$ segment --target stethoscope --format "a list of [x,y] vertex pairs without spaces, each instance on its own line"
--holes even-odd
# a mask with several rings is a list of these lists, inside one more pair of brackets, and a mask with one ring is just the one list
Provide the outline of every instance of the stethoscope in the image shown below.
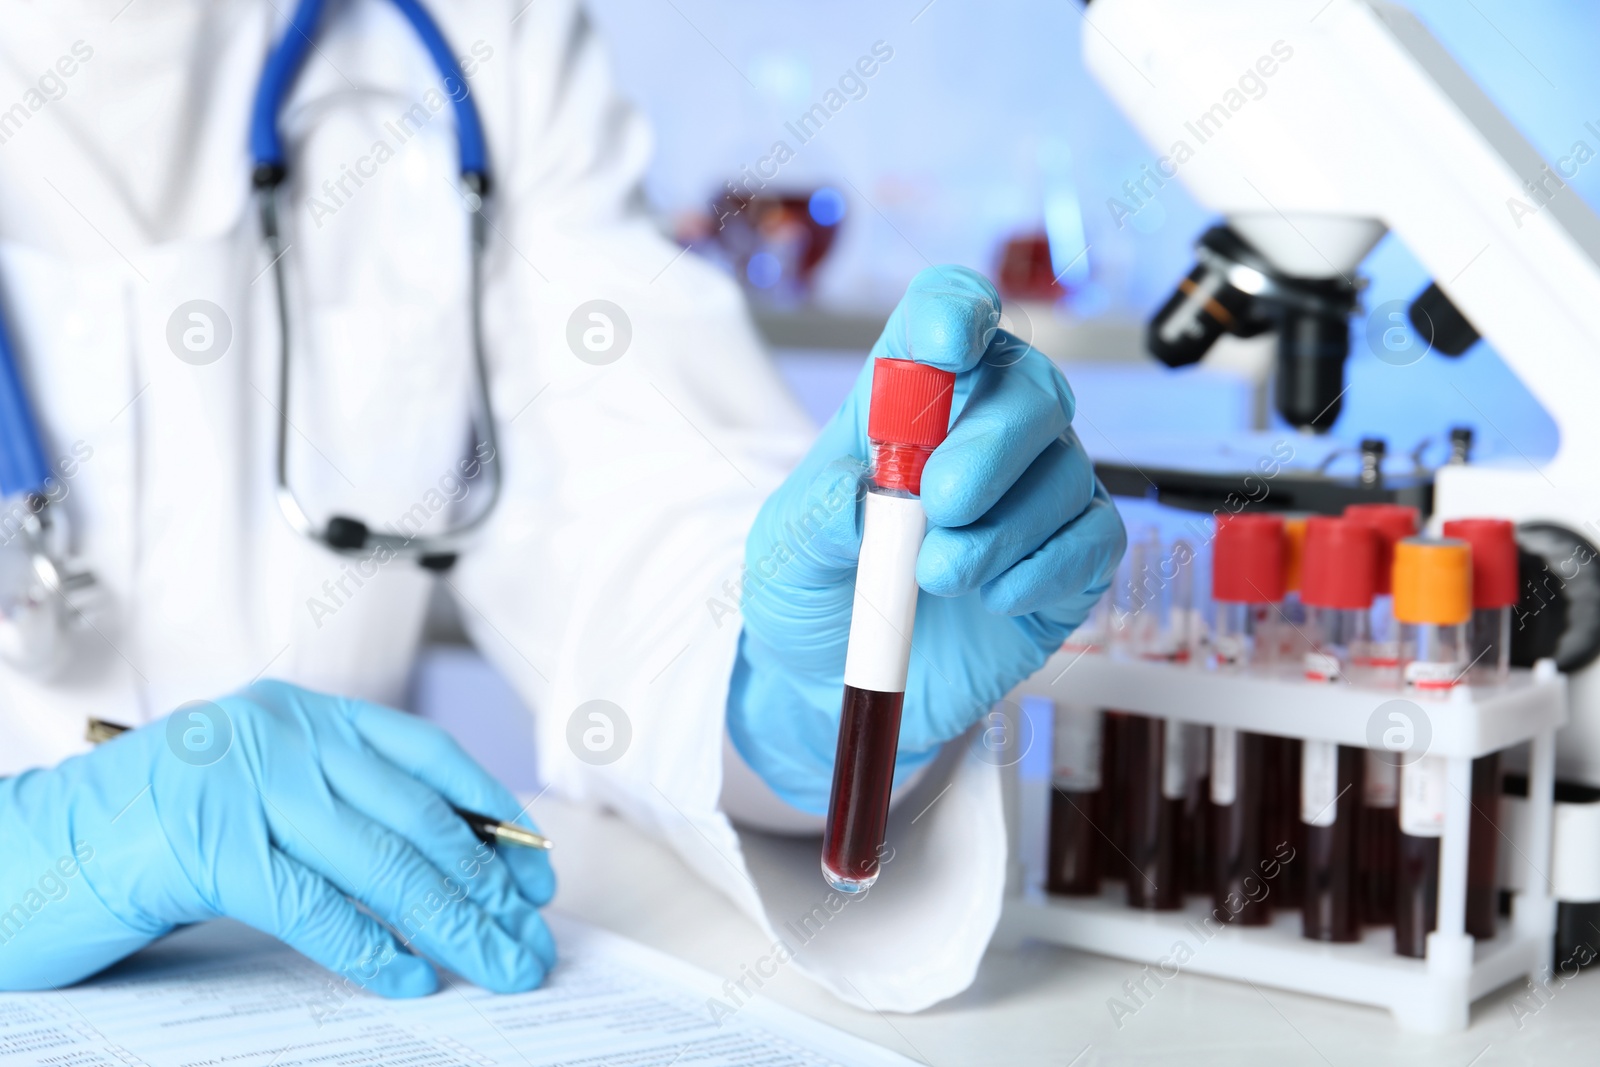
[[[308,517],[289,481],[291,343],[279,206],[280,191],[289,172],[277,122],[321,23],[325,0],[300,0],[281,39],[268,55],[253,102],[249,137],[253,187],[275,287],[280,339],[274,493],[280,511],[294,531],[340,554],[413,558],[430,571],[448,570],[467,537],[484,524],[499,500],[502,480],[490,400],[481,321],[482,260],[487,228],[483,212],[490,186],[484,132],[464,76],[440,29],[418,0],[392,0],[426,48],[445,83],[455,110],[462,197],[470,218],[470,286],[475,448],[485,484],[484,503],[469,517],[436,534],[410,536],[373,530],[357,518],[335,514],[320,527]],[[0,510],[0,659],[28,674],[47,677],[64,661],[72,630],[82,615],[75,596],[94,585],[94,575],[68,566],[66,533],[53,508],[65,495],[63,481],[52,474],[6,330],[0,322],[0,499],[6,503]]]

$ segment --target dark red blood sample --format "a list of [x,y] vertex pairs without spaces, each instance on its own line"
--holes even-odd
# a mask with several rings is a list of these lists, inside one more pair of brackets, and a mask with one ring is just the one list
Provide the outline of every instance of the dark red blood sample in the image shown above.
[[1469,827],[1468,872],[1465,925],[1467,933],[1477,939],[1489,939],[1495,936],[1499,897],[1497,883],[1499,798],[1501,790],[1498,753],[1475,759],[1472,764],[1471,811]]
[[1193,780],[1185,797],[1180,803],[1180,880],[1185,893],[1208,894],[1212,891],[1211,847],[1212,825],[1209,767]]
[[1304,882],[1301,888],[1304,937],[1333,942],[1352,942],[1361,939],[1361,920],[1358,889],[1358,823],[1362,808],[1365,750],[1342,745],[1337,748],[1335,818],[1330,826],[1301,825]]
[[1109,779],[1107,746],[1103,742],[1100,751],[1100,789],[1092,791],[1067,790],[1052,785],[1045,891],[1051,894],[1073,896],[1094,896],[1100,893],[1103,864],[1102,838],[1105,824],[1105,804]]
[[1138,715],[1129,717],[1124,727],[1123,742],[1129,775],[1126,795],[1129,872],[1127,883],[1127,900],[1130,907],[1157,910],[1172,910],[1183,906],[1178,867],[1177,821],[1181,816],[1182,800],[1167,800],[1162,791],[1167,723],[1161,719]]
[[825,877],[837,889],[849,892],[865,889],[875,881],[879,872],[880,852],[885,839],[904,693],[871,691],[845,685],[830,808],[827,819],[822,858]]
[[1089,792],[1064,790],[1053,786],[1051,803],[1049,842],[1045,888],[1051,895],[1092,896],[1099,894],[1101,877],[1099,820],[1103,790]]
[[1104,798],[1105,829],[1109,847],[1103,856],[1102,874],[1106,880],[1123,881],[1129,876],[1128,860],[1128,822],[1126,816],[1129,773],[1126,746],[1124,742],[1128,724],[1134,716],[1127,712],[1107,710],[1104,715],[1103,738],[1103,757],[1106,774],[1101,784]]
[[1389,925],[1394,923],[1396,893],[1395,872],[1398,864],[1399,832],[1397,807],[1362,806],[1359,847],[1359,884],[1362,922],[1369,925]]
[[1423,959],[1426,955],[1426,937],[1437,927],[1437,905],[1439,881],[1440,839],[1435,837],[1418,837],[1403,833],[1398,833],[1397,897],[1395,907],[1395,936],[1396,954]]
[[[1264,852],[1270,854],[1281,848],[1299,851],[1302,826],[1300,819],[1302,745],[1298,739],[1268,735],[1263,739],[1266,758],[1265,783],[1266,808],[1263,817]],[[1279,897],[1274,905],[1292,908],[1301,903],[1301,864],[1290,863],[1283,866],[1273,890]]]

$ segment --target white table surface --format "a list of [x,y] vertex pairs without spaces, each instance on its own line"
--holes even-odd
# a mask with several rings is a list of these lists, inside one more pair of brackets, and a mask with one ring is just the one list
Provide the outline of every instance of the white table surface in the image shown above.
[[[1600,1059],[1600,969],[1589,971],[1556,990],[1539,1012],[1518,1020],[1511,1010],[1512,987],[1479,1001],[1467,1033],[1440,1037],[1400,1033],[1386,1012],[1184,973],[1168,983],[1118,1029],[1106,1005],[1140,969],[1130,963],[1029,943],[1014,951],[990,950],[974,986],[962,995],[917,1015],[877,1014],[848,1007],[788,968],[766,983],[761,995],[936,1067],[1005,1063],[1087,1067],[1094,1064],[1182,1063],[1191,1065],[1388,1064],[1489,1067],[1496,1064],[1591,1063]],[[767,940],[720,893],[693,875],[671,852],[613,815],[572,806],[545,795],[534,803],[530,813],[557,842],[558,908],[729,978],[768,952]]]

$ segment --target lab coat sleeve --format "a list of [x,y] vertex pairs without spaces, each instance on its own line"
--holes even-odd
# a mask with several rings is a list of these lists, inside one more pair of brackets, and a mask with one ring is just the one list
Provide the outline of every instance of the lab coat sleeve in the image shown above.
[[[726,276],[662,237],[642,210],[639,184],[651,150],[645,123],[615,95],[601,46],[581,9],[560,3],[529,5],[504,33],[511,61],[487,66],[475,88],[488,125],[499,185],[491,226],[485,304],[505,497],[484,538],[448,576],[471,637],[534,707],[541,778],[568,797],[604,803],[663,840],[796,955],[798,965],[848,1000],[882,1009],[914,1011],[967,986],[998,915],[1005,851],[995,768],[961,757],[923,783],[929,797],[948,786],[926,823],[949,833],[985,835],[989,844],[940,873],[937,848],[900,864],[898,920],[884,921],[893,902],[874,899],[833,910],[816,864],[816,839],[759,844],[782,859],[752,873],[748,845],[721,810],[725,703],[740,627],[738,600],[744,541],[758,507],[801,456],[813,433],[764,352],[738,289]],[[783,932],[792,917],[827,915],[827,938]],[[896,816],[909,821],[910,797]]]

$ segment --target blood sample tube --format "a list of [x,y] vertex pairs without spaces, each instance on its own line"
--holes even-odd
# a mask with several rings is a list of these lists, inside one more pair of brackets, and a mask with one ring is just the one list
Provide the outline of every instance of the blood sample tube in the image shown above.
[[1100,828],[1103,793],[1103,715],[1099,708],[1058,702],[1053,713],[1053,750],[1050,822],[1045,890],[1057,895],[1090,896],[1099,894],[1101,878]]
[[[1368,750],[1366,760],[1360,836],[1360,884],[1362,920],[1371,925],[1387,925],[1394,921],[1395,871],[1398,860],[1398,825],[1399,767],[1391,753]],[[1417,531],[1419,513],[1413,508],[1391,504],[1366,504],[1347,506],[1344,517],[1372,528],[1378,537],[1377,591],[1371,611],[1372,635],[1367,654],[1352,661],[1352,671],[1359,670],[1363,683],[1399,686],[1399,659],[1398,626],[1393,617],[1392,579],[1394,544]]]
[[[1183,792],[1182,722],[1140,715],[1130,717],[1124,737],[1128,752],[1128,853],[1127,900],[1130,907],[1157,910],[1174,910],[1182,905],[1182,888],[1179,876],[1177,824]],[[1170,753],[1178,762],[1176,770],[1168,766]],[[1176,802],[1169,796],[1176,791]]]
[[[1131,715],[1123,736],[1128,774],[1126,793],[1127,851],[1130,869],[1127,880],[1127,900],[1130,907],[1173,911],[1183,904],[1179,859],[1180,820],[1192,773],[1187,754],[1191,731],[1180,720]],[[1140,650],[1141,658],[1171,662],[1188,661],[1191,575],[1177,564],[1177,551],[1162,557],[1160,540],[1153,530],[1135,549],[1134,574],[1144,573],[1145,602],[1141,614],[1146,620]]]
[[[1467,542],[1451,539],[1406,538],[1396,546],[1393,582],[1395,615],[1400,624],[1400,658],[1406,690],[1420,695],[1445,693],[1463,677],[1467,666],[1467,625],[1472,615],[1471,554]],[[1426,955],[1426,936],[1436,927],[1439,872],[1439,840],[1443,830],[1448,783],[1447,762],[1442,756],[1425,755],[1401,767],[1399,816],[1400,838],[1395,915],[1396,953],[1420,958]]]
[[[1270,923],[1271,906],[1263,876],[1263,865],[1273,850],[1265,838],[1265,736],[1217,726],[1213,731],[1210,785],[1213,817],[1213,892],[1216,913],[1248,926]],[[1244,514],[1219,517],[1213,552],[1212,579],[1216,618],[1215,658],[1219,670],[1265,670],[1271,666],[1277,646],[1271,618],[1283,594],[1284,533],[1282,520],[1274,516]]]
[[[1472,553],[1473,612],[1468,635],[1468,682],[1474,685],[1502,685],[1509,675],[1511,614],[1519,594],[1518,552],[1512,522],[1500,518],[1458,519],[1443,524],[1443,535],[1468,542]],[[1499,801],[1501,789],[1499,753],[1492,753],[1473,762],[1466,929],[1473,937],[1483,939],[1494,937],[1498,908],[1497,878]]]
[[867,890],[879,876],[878,854],[885,836],[918,593],[915,570],[926,522],[919,497],[923,467],[929,455],[947,435],[955,375],[914,361],[882,358],[875,361],[867,433],[872,445],[872,479],[865,496],[862,539],[845,667],[841,720],[821,864],[824,877],[837,891],[852,893]]
[[[1298,854],[1301,847],[1302,827],[1299,817],[1301,806],[1302,740],[1267,734],[1264,743],[1266,766],[1266,811],[1263,822],[1267,841],[1274,848],[1285,843]],[[1284,525],[1284,598],[1277,606],[1272,622],[1279,643],[1274,665],[1293,671],[1299,666],[1310,647],[1305,626],[1306,611],[1300,593],[1306,532],[1306,518],[1286,518]],[[1304,864],[1298,863],[1283,864],[1275,884],[1278,903],[1289,908],[1301,905]]]
[[[1051,895],[1091,896],[1099,894],[1102,872],[1101,828],[1104,821],[1104,712],[1094,706],[1055,702],[1053,713],[1051,796],[1045,889]],[[1109,638],[1111,591],[1095,604],[1088,619],[1065,642],[1062,649],[1074,656],[1104,652]]]
[[[1303,849],[1302,931],[1306,938],[1346,943],[1360,939],[1361,921],[1358,892],[1358,837],[1366,750],[1319,740],[1305,740],[1302,752],[1300,807]],[[1370,611],[1376,588],[1378,548],[1376,535],[1370,528],[1346,519],[1315,517],[1308,521],[1301,598],[1307,609],[1306,633],[1314,645],[1304,656],[1305,677],[1313,682],[1338,683],[1357,670],[1352,663],[1368,654],[1371,637]]]
[[[1210,728],[1196,723],[1170,721],[1167,727],[1169,747],[1176,730],[1180,744],[1167,749],[1164,765],[1163,792],[1175,810],[1174,821],[1178,838],[1178,876],[1183,892],[1210,893],[1210,807],[1209,802]],[[1170,614],[1175,663],[1195,663],[1205,642],[1205,626],[1201,610],[1201,598],[1195,576],[1199,557],[1191,544],[1181,537],[1173,543],[1171,556],[1174,568]]]
[[[1102,721],[1103,766],[1106,777],[1102,785],[1104,825],[1107,848],[1102,854],[1102,879],[1122,882],[1127,876],[1127,844],[1126,795],[1128,774],[1124,736],[1131,714],[1117,709],[1106,709]],[[1143,538],[1130,538],[1130,547],[1119,567],[1112,589],[1112,610],[1105,645],[1108,655],[1122,659],[1134,654],[1138,645],[1136,633],[1140,626],[1139,617],[1144,598],[1134,593],[1141,583]]]

